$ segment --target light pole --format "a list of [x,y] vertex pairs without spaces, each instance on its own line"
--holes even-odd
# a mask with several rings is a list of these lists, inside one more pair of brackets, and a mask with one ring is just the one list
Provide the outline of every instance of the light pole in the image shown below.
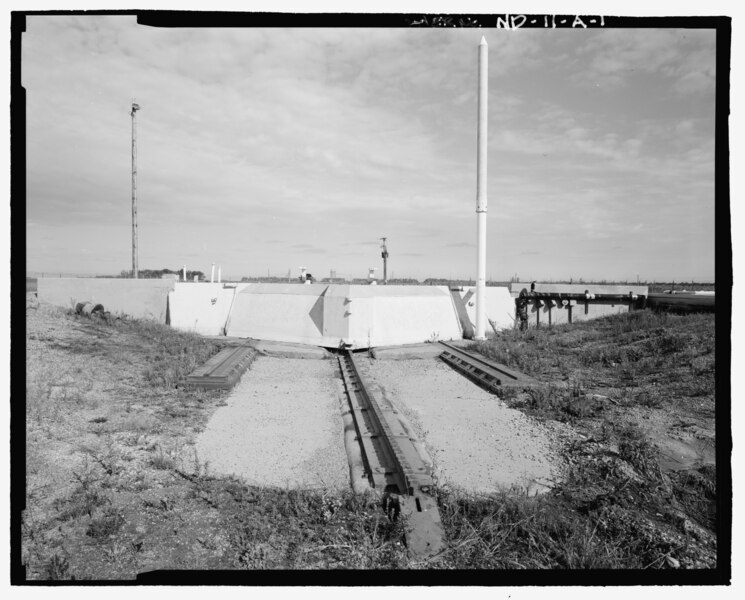
[[388,281],[387,276],[387,260],[389,255],[386,244],[387,237],[382,237],[382,250],[381,255],[383,259],[384,273],[383,278],[383,282],[386,286]]
[[131,109],[132,125],[132,277],[138,279],[138,244],[137,221],[137,157],[136,134],[136,111],[140,110],[140,106],[133,101]]

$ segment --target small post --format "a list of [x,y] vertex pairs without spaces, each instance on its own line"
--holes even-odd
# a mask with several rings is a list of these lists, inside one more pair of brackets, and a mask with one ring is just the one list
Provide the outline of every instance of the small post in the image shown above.
[[221,283],[221,266],[218,266],[217,277],[217,282],[220,283]]
[[186,266],[184,265],[182,269],[183,279],[184,283],[185,282],[187,281],[187,277]]
[[215,267],[215,263],[213,262],[211,266],[211,270],[210,283],[214,283]]

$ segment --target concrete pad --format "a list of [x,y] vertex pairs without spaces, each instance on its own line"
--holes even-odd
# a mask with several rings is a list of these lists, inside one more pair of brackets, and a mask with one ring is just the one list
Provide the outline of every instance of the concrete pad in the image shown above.
[[168,293],[174,289],[175,282],[171,280],[157,279],[82,278],[38,278],[37,283],[39,301],[45,303],[65,308],[74,308],[78,302],[88,301],[102,304],[105,310],[115,315],[149,319],[162,323],[166,322],[167,299]]
[[433,359],[439,356],[443,352],[444,347],[437,343],[424,343],[422,344],[412,344],[393,346],[376,347],[372,349],[372,357],[378,360],[424,359]]
[[258,351],[269,356],[276,357],[307,359],[324,359],[331,358],[331,354],[326,349],[322,347],[300,344],[294,344],[286,342],[275,342],[263,340],[257,340],[249,343]]
[[200,283],[176,282],[175,287],[168,295],[168,313],[170,325],[176,329],[198,333],[204,335],[218,335],[224,332],[226,323],[234,298],[236,287],[218,283]]

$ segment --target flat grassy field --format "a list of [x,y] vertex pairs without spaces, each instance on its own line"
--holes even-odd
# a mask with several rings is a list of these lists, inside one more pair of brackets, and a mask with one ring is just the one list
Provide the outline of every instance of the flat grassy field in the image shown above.
[[[550,329],[505,333],[474,348],[553,385],[529,392],[505,393],[501,400],[537,419],[564,421],[575,433],[563,451],[567,474],[550,492],[534,498],[516,492],[477,496],[443,486],[436,491],[447,536],[447,550],[428,561],[411,562],[402,543],[403,523],[389,523],[375,497],[344,492],[294,491],[254,487],[236,479],[214,475],[194,450],[196,437],[225,398],[224,393],[178,389],[177,381],[220,349],[217,342],[142,321],[89,319],[58,308],[27,306],[26,507],[22,522],[22,553],[28,580],[129,580],[154,569],[551,569],[584,568],[639,569],[711,568],[716,566],[716,486],[711,458],[714,441],[714,315],[663,316],[645,311]],[[669,448],[685,449],[686,463],[677,465],[663,459]]]

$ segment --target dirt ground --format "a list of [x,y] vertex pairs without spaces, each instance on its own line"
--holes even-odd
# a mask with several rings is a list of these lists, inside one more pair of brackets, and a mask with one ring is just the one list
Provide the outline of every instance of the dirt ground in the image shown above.
[[[217,342],[143,322],[102,322],[33,302],[27,303],[26,372],[26,509],[22,517],[22,561],[28,579],[127,579],[153,569],[406,568],[399,539],[375,503],[342,488],[348,478],[334,360],[260,356],[233,395],[182,389],[176,383],[218,350]],[[437,496],[450,547],[442,568],[623,568],[712,569],[717,563],[715,526],[725,499],[719,499],[714,470],[714,358],[711,316],[677,318],[646,313],[550,331],[509,335],[485,348],[488,356],[541,379],[569,384],[546,393],[491,396],[432,358],[417,360],[364,360],[371,378],[402,411],[428,446],[443,485]],[[301,491],[257,486],[216,472],[238,473],[236,458],[225,448],[251,446],[249,463],[262,464],[262,471],[242,476],[273,485],[327,485],[329,489]],[[528,486],[528,493],[473,497],[468,491],[513,486]],[[317,436],[299,443],[293,441],[300,425]],[[303,482],[294,475],[299,469],[314,476]],[[567,477],[555,484],[567,461]]]
[[339,401],[333,379],[336,362],[326,359],[310,359],[259,357],[251,366],[251,370],[228,396],[225,406],[219,408],[198,440],[196,447],[199,456],[213,472],[241,477],[250,484],[289,487],[336,489],[349,487],[349,467],[344,449],[343,430]]

